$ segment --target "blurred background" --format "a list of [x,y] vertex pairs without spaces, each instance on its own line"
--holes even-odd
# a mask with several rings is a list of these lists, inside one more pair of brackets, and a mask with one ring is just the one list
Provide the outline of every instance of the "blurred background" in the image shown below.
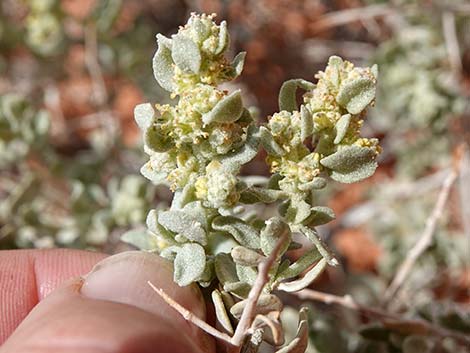
[[[163,103],[170,99],[154,80],[150,61],[156,49],[156,32],[171,36],[192,12],[218,13],[217,21],[227,20],[231,37],[231,52],[247,51],[244,73],[232,84],[243,89],[245,103],[258,108],[260,124],[278,109],[277,96],[282,82],[295,77],[314,81],[314,74],[324,67],[330,55],[336,54],[358,65],[379,64],[379,88],[375,107],[369,111],[364,132],[380,138],[383,151],[376,174],[362,183],[332,186],[319,197],[337,213],[337,219],[320,230],[341,259],[341,267],[328,270],[313,287],[339,295],[349,294],[366,306],[385,308],[404,317],[419,317],[441,330],[442,335],[430,334],[404,320],[393,325],[366,313],[323,304],[312,305],[310,352],[468,352],[457,338],[470,333],[470,158],[468,152],[470,132],[470,2],[466,0],[166,0],[0,0],[0,249],[69,247],[114,253],[131,248],[119,239],[126,230],[143,228],[148,209],[169,202],[171,194],[163,188],[152,186],[138,172],[144,161],[139,131],[133,119],[134,105],[144,102]],[[430,222],[444,180],[458,167],[458,177],[451,186],[449,199],[437,216],[437,225],[430,244],[416,262],[397,294],[384,303],[383,296],[399,267]],[[244,172],[257,175],[268,173],[261,154]],[[285,322],[293,321],[294,313],[286,310]],[[294,307],[301,302],[286,298]]]

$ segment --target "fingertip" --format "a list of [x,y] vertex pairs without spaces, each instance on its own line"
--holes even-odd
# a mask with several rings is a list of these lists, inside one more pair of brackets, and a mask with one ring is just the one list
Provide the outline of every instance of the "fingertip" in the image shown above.
[[98,264],[85,278],[75,278],[53,292],[37,305],[5,344],[3,353],[30,351],[35,347],[41,347],[36,353],[77,351],[130,353],[165,352],[214,352],[214,341],[190,323],[186,321],[175,311],[166,305],[157,294],[152,292],[146,282],[150,280],[160,287],[165,288],[176,300],[202,318],[205,318],[204,302],[198,289],[189,287],[180,288],[172,280],[172,265],[155,255],[138,252],[132,252],[111,257]]
[[106,258],[107,255],[100,253],[88,251],[82,251],[66,249],[57,249],[53,250],[46,250],[38,252],[34,255],[36,279],[38,294],[38,299],[41,300],[54,290],[66,280],[79,276],[83,276],[89,272],[98,262]]
[[86,274],[100,260],[106,257],[106,255],[94,252],[64,249],[52,249],[50,250],[18,250],[0,251],[0,301],[2,305],[0,319],[0,344],[2,344],[5,340],[28,314],[36,304],[62,283],[68,279]]

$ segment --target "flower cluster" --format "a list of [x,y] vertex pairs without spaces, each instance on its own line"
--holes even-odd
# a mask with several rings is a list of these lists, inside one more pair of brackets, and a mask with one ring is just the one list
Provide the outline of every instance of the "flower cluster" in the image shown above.
[[64,39],[64,32],[60,20],[60,14],[58,8],[58,1],[54,0],[28,0],[30,11],[26,20],[26,27],[27,31],[26,36],[27,42],[34,51],[42,55],[50,55],[57,52]]
[[[376,67],[370,68],[356,68],[353,64],[338,57],[331,57],[326,69],[315,76],[319,82],[315,85],[303,80],[292,80],[285,83],[281,89],[280,98],[280,112],[273,115],[266,126],[274,140],[267,142],[268,160],[272,172],[278,173],[283,177],[279,184],[282,190],[292,193],[304,193],[309,190],[326,185],[320,176],[326,170],[334,180],[349,183],[368,177],[376,170],[375,158],[380,151],[377,139],[361,138],[360,130],[366,110],[374,101],[377,71]],[[296,108],[295,93],[297,86],[306,89],[300,109]],[[307,147],[306,142],[313,146],[313,150]]]
[[[193,15],[186,26],[170,39],[159,35],[158,40],[158,49],[153,62],[155,77],[161,86],[171,92],[174,97],[178,97],[177,106],[142,104],[136,107],[135,112],[136,119],[145,136],[145,149],[151,159],[142,169],[142,174],[155,183],[167,183],[173,191],[178,191],[189,185],[194,186],[193,195],[209,207],[232,207],[237,201],[239,196],[236,190],[235,175],[242,164],[254,157],[256,153],[246,154],[243,161],[236,161],[236,155],[244,152],[243,147],[247,140],[253,137],[249,131],[254,122],[249,112],[243,105],[240,90],[232,93],[216,88],[218,83],[234,78],[240,73],[243,66],[244,53],[239,54],[233,62],[229,63],[223,55],[229,41],[225,21],[218,26],[212,21],[212,16],[201,16]],[[222,185],[221,189],[225,190],[226,196],[222,197],[211,190],[217,185]]]

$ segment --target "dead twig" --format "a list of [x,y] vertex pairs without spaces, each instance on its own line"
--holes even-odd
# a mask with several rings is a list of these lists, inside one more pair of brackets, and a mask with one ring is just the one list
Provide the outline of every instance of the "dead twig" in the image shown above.
[[162,289],[158,288],[149,281],[147,283],[165,302],[179,313],[188,321],[192,323],[214,337],[226,342],[233,346],[238,347],[242,345],[247,334],[251,333],[251,327],[256,315],[256,306],[262,291],[264,287],[269,280],[269,272],[273,264],[276,260],[288,234],[284,234],[277,243],[274,249],[268,257],[258,265],[258,274],[254,284],[249,293],[246,306],[242,314],[234,334],[232,337],[218,330],[199,318],[193,313],[182,306],[173,299]]
[[85,29],[85,63],[88,70],[92,79],[93,87],[93,93],[96,104],[101,107],[105,105],[108,100],[108,96],[105,84],[100,65],[98,59],[98,48],[97,35],[95,26],[90,24]]
[[461,215],[463,226],[464,234],[470,242],[470,239],[470,180],[470,155],[469,148],[466,148],[462,153],[461,165],[460,166],[459,189],[460,200],[461,208]]
[[409,330],[413,332],[418,332],[424,335],[436,335],[440,337],[451,337],[461,344],[466,345],[470,344],[470,339],[464,335],[439,327],[421,319],[415,320],[405,319],[398,315],[386,311],[365,306],[358,303],[349,295],[343,296],[338,296],[309,289],[305,289],[293,294],[303,300],[311,300],[321,302],[330,305],[339,305],[345,308],[356,311],[363,315],[377,319],[387,328],[401,330]]
[[372,5],[364,7],[355,8],[332,12],[322,16],[318,21],[316,21],[311,25],[314,30],[319,32],[330,28],[335,27],[357,21],[364,21],[366,20],[384,16],[392,15],[396,13],[395,9],[387,5]]
[[231,343],[231,337],[228,335],[216,329],[205,322],[198,317],[193,313],[182,306],[173,299],[162,289],[157,287],[148,280],[148,285],[170,306],[183,316],[186,320],[192,323],[207,333],[211,335],[228,343]]
[[403,285],[417,260],[432,243],[432,240],[438,221],[442,215],[444,208],[449,196],[451,188],[458,176],[458,168],[453,168],[444,181],[435,206],[429,218],[427,219],[425,229],[413,247],[408,252],[405,259],[399,268],[389,287],[387,289],[384,296],[384,302],[387,303],[394,297]]
[[449,11],[445,11],[442,15],[442,25],[445,43],[451,67],[457,77],[462,71],[462,67],[461,54],[457,35],[456,30],[455,17],[454,13]]
[[388,207],[394,202],[405,200],[411,198],[416,198],[427,193],[431,192],[441,186],[443,182],[449,173],[451,168],[446,168],[428,176],[416,180],[412,182],[402,182],[390,184],[395,186],[389,190],[386,185],[385,190],[383,192],[383,198],[387,201],[383,204],[375,200],[370,200],[357,205],[348,210],[340,219],[340,223],[346,227],[356,227],[361,225],[383,212],[384,207]]
[[240,346],[244,338],[249,331],[256,315],[256,307],[259,298],[264,287],[269,280],[269,272],[273,264],[276,260],[288,234],[284,234],[277,243],[276,246],[266,260],[262,261],[258,266],[258,274],[254,284],[250,291],[247,299],[248,302],[243,312],[232,339],[232,343],[237,346]]

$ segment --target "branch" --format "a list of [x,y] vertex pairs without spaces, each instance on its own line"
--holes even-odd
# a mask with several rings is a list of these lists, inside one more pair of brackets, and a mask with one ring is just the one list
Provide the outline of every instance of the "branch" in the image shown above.
[[240,346],[244,338],[249,330],[256,315],[256,307],[259,298],[264,287],[269,280],[269,272],[273,264],[276,260],[288,234],[284,233],[267,259],[261,262],[258,266],[258,274],[254,284],[250,291],[247,299],[248,301],[232,338],[232,345]]
[[367,201],[353,207],[344,214],[339,220],[340,224],[346,227],[355,227],[363,224],[379,214],[384,207],[389,207],[390,203],[406,199],[411,197],[415,198],[432,191],[440,187],[447,176],[451,168],[447,168],[436,172],[433,174],[423,177],[412,182],[393,182],[393,188],[385,189],[383,198],[387,200],[385,206],[376,201],[372,200]]
[[105,84],[100,65],[98,59],[98,48],[96,28],[94,25],[88,25],[85,29],[85,63],[92,79],[93,85],[94,97],[98,106],[104,106],[108,100],[108,96]]
[[462,72],[462,65],[460,49],[456,31],[455,16],[451,11],[447,11],[442,14],[442,25],[445,42],[450,64],[452,69],[457,76]]
[[245,337],[249,332],[256,314],[256,306],[262,291],[264,287],[269,280],[269,272],[273,264],[276,260],[283,245],[288,235],[284,233],[277,243],[270,255],[258,265],[258,274],[254,284],[249,293],[247,300],[248,300],[234,334],[232,337],[218,330],[199,318],[193,313],[182,306],[172,298],[162,289],[158,288],[149,281],[147,283],[167,304],[173,308],[187,320],[214,337],[222,340],[234,346],[241,347]]
[[342,296],[338,296],[309,289],[305,289],[294,294],[301,299],[308,300],[312,300],[324,303],[328,305],[335,304],[358,312],[366,316],[375,318],[381,321],[385,327],[394,328],[408,328],[419,331],[420,333],[430,335],[436,335],[443,338],[447,337],[451,337],[461,344],[466,345],[470,344],[470,339],[464,335],[434,325],[426,321],[420,319],[416,320],[410,320],[404,319],[398,315],[387,312],[386,311],[369,307],[358,304],[350,295]]
[[387,5],[372,5],[365,7],[355,8],[332,12],[322,16],[319,20],[315,22],[311,25],[314,30],[318,31],[322,31],[330,28],[335,27],[356,21],[363,20],[371,19],[377,17],[385,16],[394,14],[397,12],[394,9]]
[[459,192],[460,196],[461,211],[461,215],[464,232],[464,236],[470,241],[470,187],[469,189],[470,181],[470,153],[469,148],[465,148],[462,152],[462,158],[460,164]]
[[231,337],[228,335],[218,330],[211,326],[191,312],[182,306],[173,299],[162,289],[155,286],[148,280],[148,285],[170,306],[173,308],[180,314],[188,321],[192,323],[207,333],[228,343],[231,343]]
[[413,267],[418,259],[431,244],[434,232],[435,232],[438,221],[442,215],[444,208],[449,196],[451,188],[458,176],[458,168],[453,168],[444,181],[435,206],[429,218],[427,219],[425,228],[419,239],[407,254],[405,259],[398,270],[390,285],[385,292],[384,301],[389,302],[396,294],[400,289],[407,278]]

